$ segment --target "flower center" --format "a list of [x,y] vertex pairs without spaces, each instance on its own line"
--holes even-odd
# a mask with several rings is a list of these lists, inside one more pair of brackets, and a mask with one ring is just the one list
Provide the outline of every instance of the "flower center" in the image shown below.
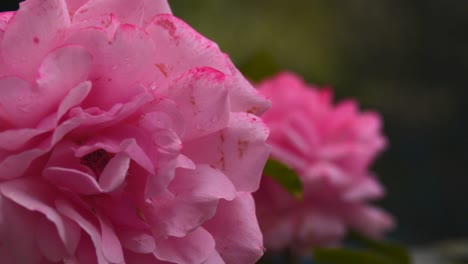
[[91,169],[95,174],[97,177],[101,174],[108,163],[113,157],[114,155],[102,149],[98,149],[98,150],[92,152],[82,157],[81,156],[80,164],[84,165]]

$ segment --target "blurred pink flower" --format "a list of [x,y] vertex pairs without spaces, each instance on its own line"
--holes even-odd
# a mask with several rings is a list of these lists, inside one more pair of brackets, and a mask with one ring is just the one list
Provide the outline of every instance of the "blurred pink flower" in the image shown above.
[[286,192],[281,186],[268,177],[263,177],[260,190],[254,195],[257,207],[257,213],[267,248],[282,249],[289,246],[299,248],[336,246],[345,235],[349,229],[377,238],[394,226],[392,217],[383,211],[368,204],[368,201],[382,196],[384,192],[377,180],[368,170],[375,156],[385,148],[387,142],[381,133],[380,115],[373,112],[359,113],[357,103],[351,99],[332,106],[332,92],[328,89],[320,89],[306,85],[301,78],[291,73],[282,73],[277,76],[262,82],[258,87],[260,92],[272,101],[272,108],[262,117],[270,130],[270,136],[268,140],[272,147],[272,157],[288,166],[296,172],[303,183],[304,192],[303,200],[299,201]]
[[262,237],[257,222],[251,192],[257,190],[263,166],[269,154],[269,148],[265,142],[268,130],[257,116],[269,107],[269,102],[257,93],[213,42],[203,37],[178,18],[172,16],[166,0],[29,0],[22,3],[19,11],[0,14],[0,263],[137,263],[254,263],[263,253]]

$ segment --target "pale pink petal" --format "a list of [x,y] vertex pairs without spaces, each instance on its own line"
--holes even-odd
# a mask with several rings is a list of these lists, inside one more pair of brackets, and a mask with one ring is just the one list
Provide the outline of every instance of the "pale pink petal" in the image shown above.
[[83,5],[90,0],[65,0],[67,5],[68,10],[71,16],[72,15],[77,11],[75,10],[77,10]]
[[4,180],[17,178],[22,176],[23,174],[28,168],[33,161],[34,160],[44,154],[46,151],[39,149],[32,149],[20,153],[11,155],[5,158],[4,160],[0,161],[0,180]]
[[0,12],[0,32],[1,36],[3,36],[3,32],[5,29],[8,23],[11,18],[16,12],[12,12],[8,11],[6,12]]
[[122,25],[116,32],[113,40],[109,41],[104,30],[96,28],[89,28],[83,29],[68,37],[65,43],[81,45],[86,48],[92,55],[94,60],[92,72],[89,79],[93,81],[93,89],[85,104],[99,107],[105,109],[109,109],[115,104],[129,101],[138,94],[142,93],[146,88],[156,71],[153,62],[153,57],[155,53],[155,48],[150,38],[143,30],[131,25]]
[[167,163],[162,165],[159,169],[157,175],[149,178],[145,188],[145,197],[148,198],[155,197],[164,192],[169,184],[173,179],[175,175],[176,169],[182,168],[189,169],[194,169],[195,165],[192,160],[190,160],[187,156],[183,155],[179,155]]
[[51,182],[59,187],[64,188],[70,190],[79,194],[87,195],[98,194],[104,192],[93,177],[87,173],[83,172],[79,170],[60,167],[53,167],[51,166],[44,170],[44,177]]
[[216,248],[226,264],[243,263],[255,263],[263,254],[264,250],[263,246],[262,235],[257,222],[255,212],[255,205],[252,197],[250,193],[238,193],[237,197],[232,201],[220,201],[218,207],[215,217],[202,226],[213,236],[216,242]]
[[215,248],[215,242],[209,232],[201,227],[183,237],[170,237],[159,242],[154,253],[157,258],[164,261],[173,262],[183,264],[201,263],[209,257]]
[[212,254],[201,264],[225,264],[224,260],[222,258],[217,251],[213,251]]
[[[211,165],[225,173],[235,185],[238,191],[245,191],[252,192],[258,189],[263,168],[270,151],[265,142],[268,135],[268,130],[259,118],[253,115],[242,113],[236,113],[231,115],[229,127],[214,134],[187,143],[184,147],[184,153],[192,158],[194,162]],[[200,153],[200,149],[205,150]]]
[[156,226],[160,233],[158,234],[154,231],[155,235],[162,237],[169,236],[183,237],[188,233],[194,230],[215,214],[219,199],[233,200],[236,195],[236,191],[233,185],[227,177],[219,171],[206,165],[200,165],[194,170],[184,169],[180,169],[167,189],[172,193],[162,196],[154,197],[152,205],[147,207],[147,217],[152,226]]
[[171,15],[159,15],[147,26],[146,31],[151,37],[155,44],[156,48],[154,60],[156,73],[158,76],[157,82],[161,85],[192,68],[201,67],[210,67],[220,71],[226,74],[230,74],[225,55],[221,52],[216,44],[201,35],[181,20]]
[[24,127],[29,127],[33,126],[53,112],[70,90],[80,83],[86,80],[91,64],[91,58],[87,52],[82,48],[78,47],[63,47],[49,54],[39,68],[40,77],[37,81],[38,86],[33,85],[20,79],[14,78],[0,79],[0,92],[2,96],[0,100],[0,119],[4,119],[15,126]]
[[177,172],[176,176],[168,188],[172,193],[177,194],[178,197],[192,200],[193,201],[205,201],[221,199],[231,200],[236,197],[236,189],[230,180],[222,172],[207,165],[198,165],[195,170],[182,169]]
[[156,246],[155,241],[153,236],[145,232],[141,231],[122,231],[118,234],[123,247],[135,253],[147,254],[151,253],[155,250]]
[[309,212],[305,212],[305,215],[302,219],[302,223],[299,224],[297,232],[298,236],[298,240],[304,244],[302,245],[318,245],[326,247],[331,246],[336,246],[338,242],[343,239],[346,233],[346,228],[345,223],[339,216],[328,214],[325,210],[324,212],[318,211],[314,211],[313,209]]
[[47,105],[37,100],[40,96],[40,91],[32,84],[16,77],[6,78],[0,79],[0,119],[2,123],[4,122],[14,127],[31,127],[35,125],[43,118],[48,114],[49,108]]
[[381,239],[383,234],[387,232],[395,227],[395,221],[393,217],[386,212],[381,209],[372,206],[360,205],[350,206],[345,213],[345,216],[351,228],[358,232],[362,233],[372,238],[377,239]]
[[177,103],[179,111],[181,112],[185,120],[186,128],[183,140],[189,140],[197,137],[201,137],[226,127],[229,121],[229,111],[228,92],[224,85],[225,75],[218,71],[211,68],[195,68],[182,75],[168,90],[166,95]]
[[375,178],[375,176],[366,176],[361,180],[353,184],[347,191],[343,193],[343,199],[350,202],[357,201],[364,201],[362,200],[381,198],[385,192],[381,184]]
[[122,0],[118,1],[110,0],[90,0],[78,9],[73,18],[74,23],[92,19],[100,18],[111,13],[116,15],[120,22],[132,24],[143,27],[151,21],[153,17],[159,14],[170,14],[171,12],[170,8],[166,0]]
[[99,184],[105,192],[112,192],[123,184],[127,175],[130,164],[130,158],[124,154],[120,153],[111,159],[104,169],[99,179]]
[[251,85],[230,61],[228,57],[227,57],[229,72],[232,77],[229,81],[227,85],[229,89],[230,93],[231,110],[235,112],[245,112],[250,113],[256,115],[262,115],[265,111],[271,107],[270,101],[268,100],[255,89]]
[[156,15],[161,14],[172,14],[172,12],[168,2],[168,0],[143,0],[144,6],[144,11],[142,23],[141,22],[140,26],[145,27],[150,23]]
[[64,0],[43,0],[41,1],[26,1],[21,3],[20,8],[9,22],[6,28],[1,46],[1,54],[6,64],[8,64],[16,75],[22,78],[32,81],[37,77],[37,70],[43,58],[58,44],[64,29],[70,25],[70,20]]
[[112,225],[106,217],[99,216],[98,218],[100,225],[101,229],[102,249],[104,255],[107,260],[112,263],[123,263],[124,258],[121,244],[119,238],[118,238]]

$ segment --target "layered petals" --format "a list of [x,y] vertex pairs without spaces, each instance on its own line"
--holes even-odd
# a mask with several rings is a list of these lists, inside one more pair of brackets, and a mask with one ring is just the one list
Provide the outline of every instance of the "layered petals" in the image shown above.
[[303,190],[303,199],[299,201],[288,193],[277,183],[266,177],[262,180],[260,189],[255,195],[260,225],[265,236],[265,243],[268,248],[279,250],[290,247],[306,250],[311,247],[323,247],[338,246],[350,229],[378,239],[394,226],[394,221],[388,214],[379,209],[369,206],[369,202],[383,196],[385,191],[376,177],[369,171],[372,161],[386,146],[386,139],[381,133],[381,118],[376,112],[360,112],[357,103],[353,100],[346,100],[333,105],[331,90],[307,85],[301,78],[291,73],[284,72],[264,81],[258,85],[259,91],[273,102],[273,108],[264,115],[264,121],[270,129],[269,142],[272,146],[272,158],[281,162],[296,172],[302,182]]
[[[245,79],[216,44],[202,36],[180,19],[173,17],[167,0],[25,0],[18,11],[0,13],[0,238],[0,263],[46,264],[51,263],[127,264],[206,263],[232,263],[236,258],[247,264],[255,262],[261,255],[261,237],[250,194],[258,188],[261,172],[269,153],[266,141],[268,130],[258,116],[270,105]],[[231,221],[226,231],[219,229],[223,221]],[[237,222],[245,239],[237,236]]]

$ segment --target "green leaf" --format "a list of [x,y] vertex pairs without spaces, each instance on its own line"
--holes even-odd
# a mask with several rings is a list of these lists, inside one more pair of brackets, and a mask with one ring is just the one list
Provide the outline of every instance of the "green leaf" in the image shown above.
[[303,189],[302,182],[296,173],[285,165],[273,159],[269,159],[266,164],[264,170],[264,174],[268,176],[277,182],[287,190],[287,191],[298,199],[302,199],[303,193]]
[[314,260],[318,261],[325,264],[403,264],[399,262],[387,257],[384,255],[380,255],[374,252],[370,251],[363,250],[343,249],[317,249],[313,251],[313,256]]
[[378,254],[383,255],[389,258],[398,263],[403,264],[411,264],[411,258],[407,250],[402,246],[398,244],[387,241],[379,241],[368,238],[361,235],[353,232],[350,236],[354,240],[358,242],[370,250]]

